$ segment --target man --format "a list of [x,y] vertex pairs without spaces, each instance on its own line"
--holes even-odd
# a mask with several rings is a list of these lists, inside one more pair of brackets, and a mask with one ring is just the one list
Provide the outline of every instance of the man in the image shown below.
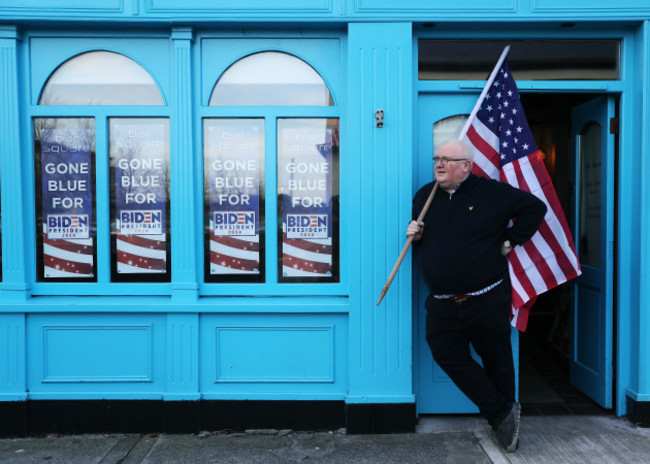
[[[419,243],[420,266],[430,293],[425,304],[427,310],[426,338],[435,360],[466,396],[476,404],[495,432],[498,440],[508,453],[514,451],[518,443],[520,406],[515,401],[515,382],[510,325],[511,291],[506,257],[512,248],[529,240],[542,223],[547,208],[543,202],[533,195],[501,182],[472,175],[473,157],[472,148],[461,140],[452,140],[442,145],[434,158],[435,176],[440,188],[435,196],[423,222],[411,221],[406,233]],[[431,182],[419,190],[414,198],[413,217],[418,217],[433,187]],[[470,356],[470,342],[482,360],[483,367]],[[514,225],[508,227],[510,219]]]

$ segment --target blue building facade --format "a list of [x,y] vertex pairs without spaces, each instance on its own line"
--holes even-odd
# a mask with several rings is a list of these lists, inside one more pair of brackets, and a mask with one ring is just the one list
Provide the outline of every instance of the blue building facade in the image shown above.
[[418,414],[474,412],[473,407],[435,366],[422,338],[424,289],[410,253],[381,306],[374,305],[403,244],[414,192],[432,178],[430,156],[471,110],[503,45],[512,44],[511,64],[525,108],[575,236],[584,276],[553,293],[551,336],[570,364],[572,383],[602,407],[650,424],[650,289],[648,276],[650,220],[650,8],[645,1],[463,0],[452,6],[431,0],[414,0],[403,6],[384,0],[251,1],[242,6],[220,1],[122,0],[0,0],[0,412],[0,433],[8,435],[54,431],[133,430],[184,431],[259,427],[330,428],[346,426],[352,432],[412,431]]

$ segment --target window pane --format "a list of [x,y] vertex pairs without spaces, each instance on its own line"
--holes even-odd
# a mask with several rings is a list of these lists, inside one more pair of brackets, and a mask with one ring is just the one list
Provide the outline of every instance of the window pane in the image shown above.
[[418,41],[419,80],[486,80],[506,45],[511,45],[508,57],[510,69],[517,80],[615,80],[619,78],[620,44],[619,40],[445,40],[423,39]]
[[111,280],[133,282],[170,280],[169,191],[169,124],[167,119],[126,119],[110,118],[110,129],[111,223]]
[[309,65],[303,61],[289,54],[276,52],[264,52],[248,56],[236,62],[225,71],[215,86],[209,102],[209,106],[332,106],[333,102],[328,88],[320,75]]
[[205,282],[264,282],[264,168],[265,132],[263,119],[204,119],[204,166],[205,244]]
[[37,265],[38,279],[50,281],[96,281],[95,263],[96,259],[96,250],[94,162],[95,150],[94,119],[86,118],[65,119],[61,118],[35,118],[34,123],[34,138],[36,187]]
[[579,212],[580,216],[579,258],[582,264],[600,268],[601,193],[601,151],[602,129],[599,124],[592,122],[583,129],[578,138],[580,163],[580,187],[579,194],[580,208]]
[[279,254],[279,273],[281,282],[339,282],[339,237],[338,158],[339,154],[338,119],[278,119],[278,178],[279,238],[281,250]]
[[454,115],[438,121],[433,124],[433,151],[432,156],[436,154],[441,145],[450,140],[457,139],[469,116],[470,115]]
[[46,83],[39,102],[40,105],[163,105],[163,99],[157,86],[147,71],[134,61],[120,54],[104,51],[95,51],[79,55],[63,63],[51,76]]

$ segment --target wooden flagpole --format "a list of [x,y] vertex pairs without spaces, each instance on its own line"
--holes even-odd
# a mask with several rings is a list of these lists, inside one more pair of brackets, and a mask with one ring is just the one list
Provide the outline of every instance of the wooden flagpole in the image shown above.
[[[386,294],[394,278],[414,239],[414,236],[409,236],[384,286],[377,302],[378,307]],[[436,181],[416,222],[422,222],[430,206],[439,186],[438,182]]]
[[[480,96],[462,130],[458,137],[459,140],[463,138],[480,108],[483,101],[498,72],[510,49],[510,44],[504,48],[500,57],[492,71],[484,87]],[[379,306],[391,285],[394,278],[413,241],[414,236],[409,236],[404,246],[382,290],[376,305]],[[417,222],[422,222],[438,189],[438,182],[436,181],[428,198],[423,208],[418,217]]]

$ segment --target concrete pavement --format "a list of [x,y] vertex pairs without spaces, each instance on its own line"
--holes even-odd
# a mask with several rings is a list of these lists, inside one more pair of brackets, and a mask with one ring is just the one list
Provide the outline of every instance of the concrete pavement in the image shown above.
[[381,435],[347,435],[344,430],[325,432],[295,432],[287,430],[253,430],[242,433],[203,432],[197,435],[140,435],[116,434],[74,435],[0,439],[0,464],[123,464],[212,463],[252,464],[309,463],[355,464],[360,463],[495,463],[499,464],[624,463],[650,463],[650,429],[638,428],[625,419],[602,415],[598,416],[522,416],[520,447],[516,453],[504,454],[491,438],[489,427],[478,416],[432,416],[421,418],[416,433]]

